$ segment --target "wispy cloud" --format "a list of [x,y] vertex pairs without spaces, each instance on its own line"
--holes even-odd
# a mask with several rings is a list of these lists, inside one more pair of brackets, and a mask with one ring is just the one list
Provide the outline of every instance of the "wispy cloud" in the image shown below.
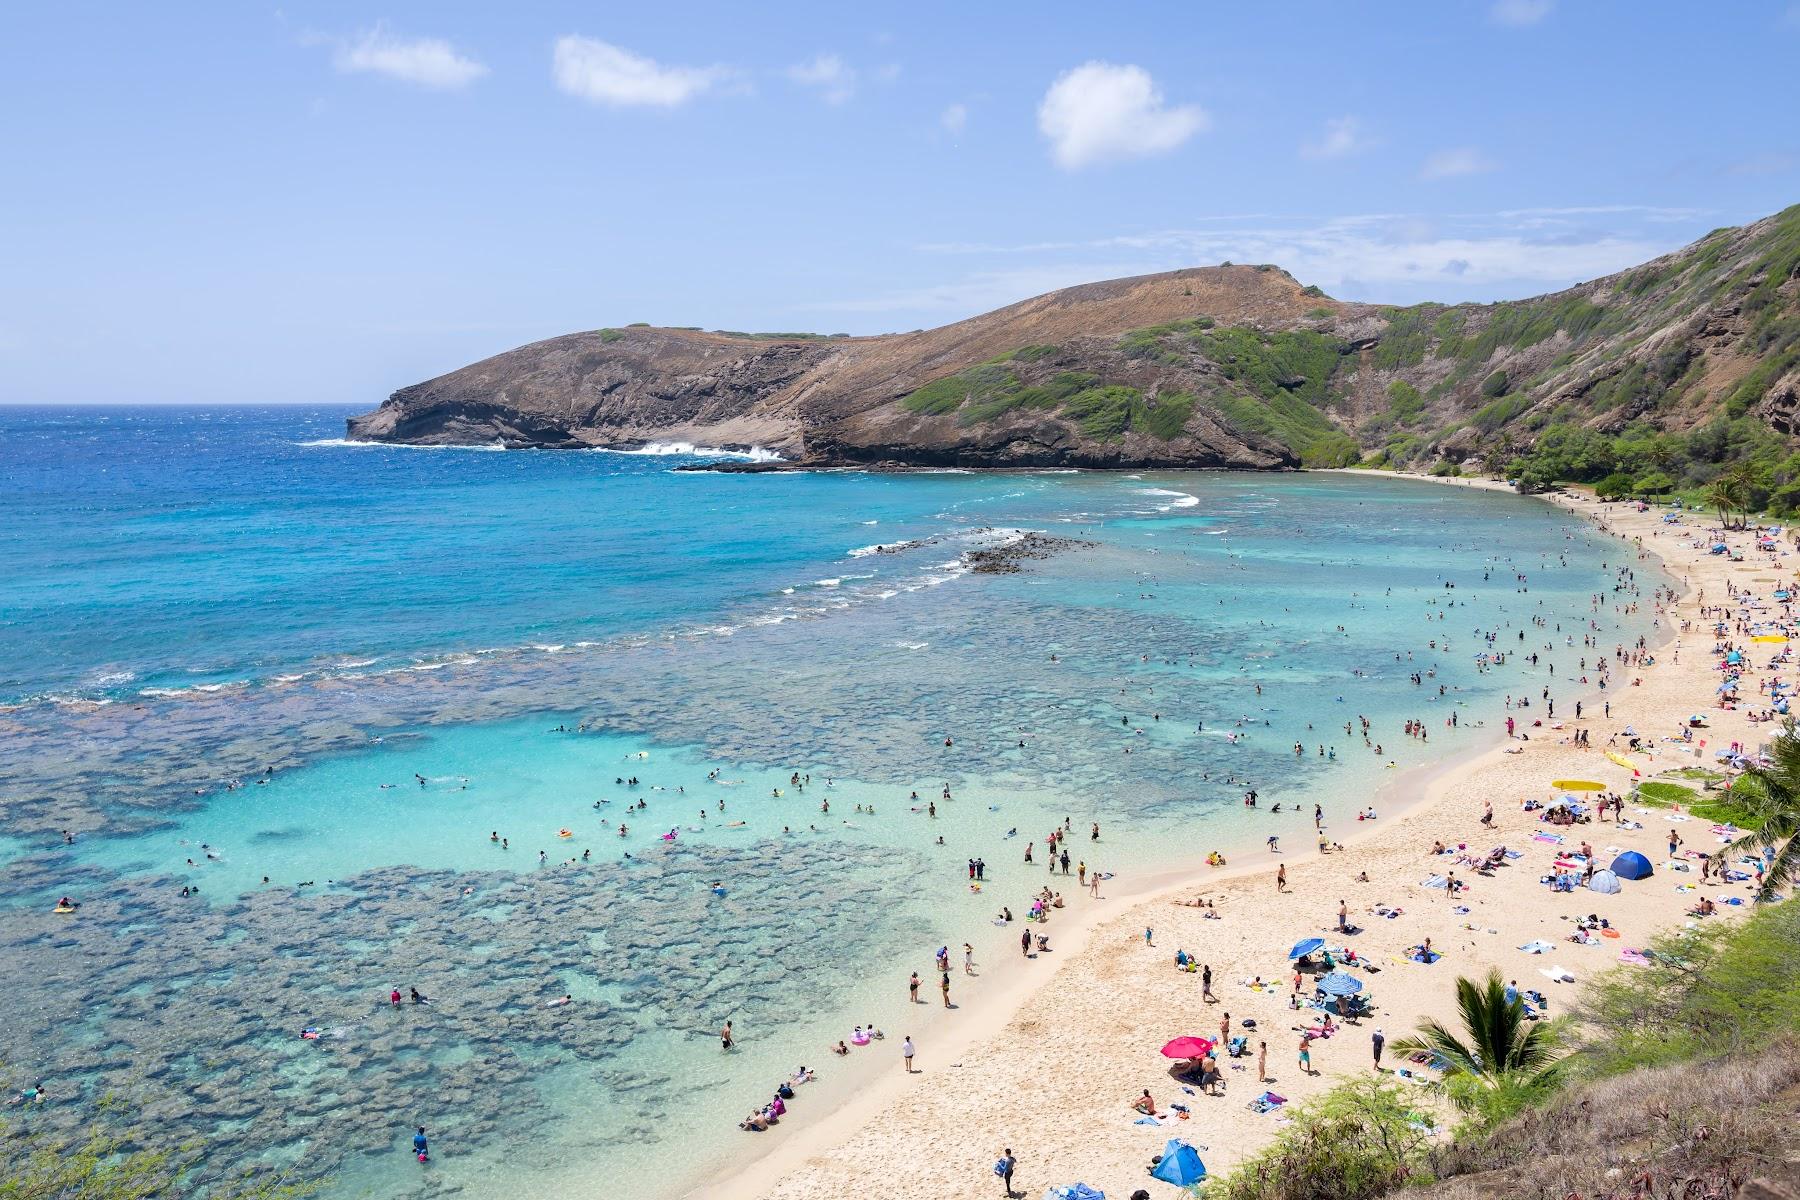
[[1038,106],[1039,131],[1050,141],[1054,161],[1065,169],[1074,170],[1102,163],[1168,153],[1211,124],[1207,112],[1194,105],[1169,106],[1151,76],[1141,67],[1095,61],[1070,70],[1054,81]]
[[1726,165],[1726,174],[1740,176],[1763,176],[1793,173],[1800,170],[1800,156],[1789,150],[1771,150],[1754,154]]
[[1228,217],[1188,227],[1078,239],[1007,243],[936,243],[918,249],[948,259],[991,260],[942,282],[819,305],[820,309],[867,313],[917,313],[926,319],[968,315],[1059,287],[1099,279],[1229,261],[1276,264],[1342,298],[1394,302],[1524,296],[1609,274],[1666,253],[1684,238],[1670,236],[1668,222],[1680,214],[1691,224],[1706,214],[1651,206],[1614,205],[1526,209],[1440,216],[1400,213],[1355,214],[1315,219]]
[[1300,153],[1302,157],[1317,160],[1341,159],[1361,153],[1374,145],[1374,140],[1365,130],[1359,118],[1347,115],[1327,120],[1322,136],[1316,140],[1301,144]]
[[1430,181],[1481,174],[1496,170],[1498,164],[1478,149],[1471,147],[1462,147],[1439,151],[1427,157],[1421,166],[1417,176],[1422,180]]
[[959,103],[953,103],[946,107],[939,116],[940,124],[948,132],[953,135],[960,135],[966,127],[969,113],[966,105]]
[[462,88],[490,72],[484,64],[455,50],[449,42],[434,37],[406,38],[395,35],[381,24],[352,38],[334,41],[333,64],[339,72],[377,74],[419,86],[446,90]]
[[1533,26],[1543,21],[1554,9],[1554,0],[1497,0],[1489,9],[1490,19],[1497,24],[1518,28]]
[[801,86],[815,89],[828,104],[842,104],[855,94],[857,72],[837,54],[821,53],[806,62],[790,66],[785,73],[789,80]]
[[553,48],[552,76],[557,88],[567,94],[594,103],[617,107],[676,107],[717,88],[738,74],[723,66],[669,66],[598,39],[577,35],[559,36]]

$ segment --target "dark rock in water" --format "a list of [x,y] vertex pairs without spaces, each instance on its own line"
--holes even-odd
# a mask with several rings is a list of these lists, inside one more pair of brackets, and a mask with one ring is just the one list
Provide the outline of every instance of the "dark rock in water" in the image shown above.
[[698,464],[683,464],[672,469],[678,472],[693,472],[743,474],[777,473],[796,469],[795,464],[772,462],[755,462],[717,461]]
[[1083,540],[1029,532],[1016,541],[1002,546],[972,551],[963,556],[975,574],[1007,574],[1020,572],[1022,561],[1041,560],[1071,549],[1095,544]]

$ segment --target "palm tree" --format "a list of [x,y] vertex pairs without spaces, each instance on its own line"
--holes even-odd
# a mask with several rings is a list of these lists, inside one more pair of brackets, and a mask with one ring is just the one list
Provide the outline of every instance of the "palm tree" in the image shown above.
[[1740,795],[1733,788],[1733,796],[1759,824],[1755,830],[1730,843],[1713,857],[1714,866],[1722,869],[1730,860],[1748,854],[1762,855],[1767,851],[1774,851],[1773,861],[1768,864],[1756,898],[1758,903],[1772,902],[1786,887],[1800,879],[1800,734],[1791,718],[1774,741],[1767,766],[1752,766],[1738,779],[1752,781],[1753,786]]
[[1551,1027],[1527,1020],[1522,997],[1508,998],[1500,971],[1492,969],[1482,983],[1460,976],[1456,983],[1458,1007],[1466,1041],[1435,1020],[1422,1022],[1416,1035],[1394,1042],[1401,1052],[1429,1051],[1442,1060],[1444,1077],[1463,1076],[1480,1089],[1492,1091],[1516,1085],[1537,1083],[1557,1068],[1556,1036]]
[[1715,479],[1707,490],[1707,503],[1719,510],[1721,523],[1727,528],[1732,528],[1731,513],[1745,506],[1745,490],[1740,479],[1732,474],[1724,474]]

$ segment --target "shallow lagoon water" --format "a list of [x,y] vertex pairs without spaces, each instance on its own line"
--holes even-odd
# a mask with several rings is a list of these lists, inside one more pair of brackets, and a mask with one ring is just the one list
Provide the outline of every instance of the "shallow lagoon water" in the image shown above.
[[[169,1137],[210,1136],[216,1166],[260,1160],[331,1179],[330,1195],[587,1193],[601,1177],[641,1195],[673,1190],[740,1146],[732,1123],[781,1076],[865,1019],[894,1028],[907,971],[930,977],[930,951],[979,937],[1002,902],[1019,912],[1042,879],[1043,833],[1068,816],[1075,856],[1127,876],[1282,836],[1304,847],[1308,821],[1267,812],[1276,800],[1343,818],[1400,768],[1479,744],[1496,697],[1549,686],[1548,664],[1477,671],[1478,629],[1550,644],[1565,681],[1595,652],[1563,646],[1596,619],[1605,648],[1640,631],[1603,604],[1619,551],[1536,502],[1377,479],[1169,474],[676,476],[663,458],[330,447],[337,412],[0,413],[27,455],[7,467],[0,549],[22,568],[0,583],[0,772],[4,963],[23,984],[0,997],[0,1056],[93,1098],[108,1089],[138,1097]],[[961,555],[1019,529],[1045,529],[1083,543],[1005,576],[971,575]],[[434,1129],[437,1163],[424,1173],[401,1152],[413,1122]],[[417,985],[435,1004],[392,1012],[380,997]],[[65,891],[85,900],[76,921],[41,911]],[[984,892],[971,894],[963,865],[977,854],[990,866]],[[729,1015],[741,1050],[723,1058],[712,1035]],[[1342,727],[1368,715],[1382,754]],[[1427,722],[1429,744],[1400,735],[1407,717]]]

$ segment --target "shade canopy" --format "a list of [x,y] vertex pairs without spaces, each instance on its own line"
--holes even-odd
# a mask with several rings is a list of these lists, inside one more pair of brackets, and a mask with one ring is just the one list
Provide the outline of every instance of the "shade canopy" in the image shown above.
[[1356,994],[1363,989],[1363,982],[1343,972],[1332,972],[1319,980],[1316,986],[1320,991],[1333,996],[1347,996]]
[[1324,940],[1317,938],[1308,938],[1296,943],[1290,950],[1288,957],[1291,961],[1314,953],[1324,948]]
[[1162,1048],[1161,1055],[1174,1059],[1183,1059],[1200,1058],[1212,1052],[1214,1045],[1212,1041],[1203,1037],[1191,1036],[1184,1036],[1173,1039]]

